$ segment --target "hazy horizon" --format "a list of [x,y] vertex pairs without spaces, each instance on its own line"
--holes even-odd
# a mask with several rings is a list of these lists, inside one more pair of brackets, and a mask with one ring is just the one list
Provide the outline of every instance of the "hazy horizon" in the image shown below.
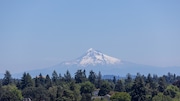
[[156,1],[145,1],[141,0],[133,1],[117,1],[119,0],[111,1],[106,0],[94,1],[57,1],[59,0],[52,1],[42,0],[34,1],[36,0],[28,1],[13,1],[1,0],[0,4],[0,65],[1,73],[4,73],[6,69],[13,73],[22,72],[27,70],[40,69],[49,67],[65,61],[76,59],[83,54],[90,48],[96,49],[108,55],[127,61],[136,63],[164,67],[168,67],[175,66],[180,67],[180,33],[180,5],[179,7],[180,1],[175,0],[175,1],[162,0]]

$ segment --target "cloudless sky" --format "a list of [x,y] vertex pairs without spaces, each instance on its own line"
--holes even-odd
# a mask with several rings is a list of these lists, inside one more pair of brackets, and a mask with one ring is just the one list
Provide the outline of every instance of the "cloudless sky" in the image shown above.
[[180,0],[105,0],[52,0],[54,1],[46,0],[1,0],[0,3],[0,72],[4,72],[5,70],[9,70],[13,73],[29,70],[49,67],[64,61],[75,59],[85,53],[89,48],[93,48],[111,56],[124,60],[136,63],[143,64],[166,67],[167,66],[180,66]]

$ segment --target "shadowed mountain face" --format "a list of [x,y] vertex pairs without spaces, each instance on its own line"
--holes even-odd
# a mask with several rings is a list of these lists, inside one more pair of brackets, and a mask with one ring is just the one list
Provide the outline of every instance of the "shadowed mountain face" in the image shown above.
[[[55,69],[57,72],[58,73],[64,74],[68,69],[72,75],[73,77],[74,75],[74,73],[79,69],[85,69],[88,76],[90,70],[92,70],[97,73],[100,71],[103,75],[113,75],[126,76],[127,73],[129,73],[133,75],[135,75],[138,73],[146,75],[149,73],[153,74],[162,75],[166,74],[169,72],[178,74],[180,70],[180,68],[176,67],[158,67],[154,66],[144,65],[133,63],[126,61],[124,61],[120,59],[106,55],[99,51],[93,50],[95,49],[90,48],[85,54],[78,58],[74,60],[70,61],[66,61],[51,67],[44,69],[30,71],[26,71],[28,72],[33,76],[39,75],[41,73],[44,75],[49,74],[50,76]],[[22,76],[21,74],[20,78]]]

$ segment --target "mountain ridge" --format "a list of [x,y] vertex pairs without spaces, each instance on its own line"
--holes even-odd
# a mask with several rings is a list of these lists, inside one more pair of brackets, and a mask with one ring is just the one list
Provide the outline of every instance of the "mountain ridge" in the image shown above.
[[[84,69],[88,72],[87,73],[92,70],[97,73],[100,71],[102,74],[103,75],[111,75],[124,76],[124,77],[129,73],[133,75],[137,75],[135,74],[138,73],[145,75],[150,74],[148,73],[154,74],[163,75],[168,73],[169,72],[178,74],[178,71],[180,71],[180,66],[179,68],[175,67],[161,68],[163,67],[145,65],[143,64],[139,64],[126,61],[116,58],[112,57],[102,53],[102,52],[94,50],[95,49],[90,48],[86,53],[81,56],[80,57],[70,61],[65,61],[58,64],[50,67],[48,68],[34,70],[30,71],[25,71],[28,72],[34,77],[40,74],[40,73],[44,75],[50,74],[55,70],[58,72],[56,73],[64,74],[68,70],[72,75],[73,76],[76,71],[80,69]],[[22,75],[18,76],[19,77],[23,76]]]

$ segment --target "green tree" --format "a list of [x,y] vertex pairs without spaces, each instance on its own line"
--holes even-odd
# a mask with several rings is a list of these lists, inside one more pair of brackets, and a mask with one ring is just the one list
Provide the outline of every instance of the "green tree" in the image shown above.
[[95,84],[96,88],[100,88],[102,84],[102,76],[100,71],[99,71],[96,82]]
[[40,73],[38,78],[41,85],[44,87],[45,83],[45,79],[41,73]]
[[89,74],[88,78],[91,83],[95,84],[96,76],[96,74],[91,70]]
[[84,94],[83,92],[82,97],[80,101],[91,101],[91,94],[88,93]]
[[54,70],[52,74],[52,82],[55,86],[56,85],[58,84],[58,75],[56,71]]
[[[64,91],[63,87],[59,85],[58,87],[57,85],[57,89],[56,98],[59,99],[61,99],[63,94],[63,90]],[[56,100],[58,101],[60,100]]]
[[155,74],[153,76],[153,80],[154,82],[158,82],[159,77]]
[[113,76],[113,83],[116,84],[116,78],[117,77]]
[[74,101],[79,101],[81,97],[80,90],[80,85],[79,84],[75,84],[74,80],[73,82],[70,83],[69,89],[72,91],[73,91],[73,97]]
[[82,96],[81,101],[86,101],[86,96],[83,92]]
[[172,98],[168,96],[163,95],[162,93],[158,93],[158,95],[154,96],[152,99],[152,101],[172,101]]
[[21,89],[25,89],[24,88],[33,86],[33,82],[31,77],[29,73],[24,73],[22,78],[21,79],[21,84],[20,82],[21,88]]
[[40,86],[40,82],[37,76],[34,78],[35,83],[35,87],[39,87]]
[[42,87],[40,86],[44,87],[45,85],[45,79],[40,72],[39,76],[36,76],[35,81],[35,87]]
[[175,98],[178,93],[180,93],[180,91],[178,87],[171,85],[167,86],[167,87],[164,92],[163,94],[167,96],[167,95],[171,97],[171,98]]
[[[64,83],[57,86],[54,86],[49,88],[50,96],[51,101],[80,101],[81,97],[80,92],[80,88],[79,84],[75,84],[75,82],[71,81],[73,82],[68,83]],[[53,99],[55,98],[56,100]]]
[[144,81],[141,75],[139,74],[138,73],[135,79],[134,83],[132,87],[131,98],[132,96],[132,101],[145,101],[146,97],[146,90]]
[[133,81],[131,75],[128,73],[125,80],[125,88],[126,92],[131,92],[132,84],[133,86]]
[[124,92],[119,92],[115,93],[114,95],[112,95],[110,99],[112,100],[110,101],[131,101],[131,97],[128,93]]
[[12,85],[5,85],[7,86],[3,86],[0,91],[0,101],[21,101],[23,97],[22,98],[22,94],[20,90],[18,90],[16,86]]
[[153,82],[153,78],[152,78],[151,74],[148,74],[147,78],[145,82],[148,83],[149,83]]
[[12,83],[12,79],[11,75],[9,71],[5,71],[7,72],[4,74],[3,82],[2,83],[3,85],[7,85]]
[[125,90],[124,84],[122,80],[118,80],[115,86],[115,91],[122,92],[126,91]]
[[158,89],[160,92],[164,92],[164,91],[166,87],[166,81],[164,77],[160,77],[158,83],[159,84]]
[[166,83],[169,84],[173,83],[175,81],[176,77],[176,75],[175,74],[171,74],[169,71],[168,74],[165,76],[164,76],[166,80]]
[[48,90],[50,101],[56,101],[57,93],[57,86],[52,86],[51,88],[50,86]]
[[179,88],[180,88],[180,80],[177,80],[177,81],[172,84],[176,86]]
[[47,101],[45,100],[49,101],[48,93],[46,89],[43,87],[28,87],[24,89],[22,93],[25,98],[31,98],[32,100],[33,101],[45,101],[43,100]]
[[64,89],[63,93],[62,98],[63,101],[73,101],[74,99],[73,91],[72,91],[68,89]]
[[87,81],[81,84],[81,86],[80,91],[82,95],[82,97],[81,101],[91,101],[92,92],[93,92],[95,88],[93,84],[91,82]]
[[146,85],[147,94],[146,92],[147,99],[148,97],[151,101],[152,100],[152,96],[153,98],[156,94],[157,96],[158,91],[157,87],[158,89],[157,85],[158,86],[157,84],[153,79],[151,75],[152,74],[148,74],[148,75],[145,81],[146,82],[145,86]]
[[67,82],[71,82],[72,78],[70,72],[67,70],[66,74],[64,74],[64,80]]
[[92,92],[93,92],[95,88],[93,84],[91,82],[87,81],[81,84],[81,89],[80,87],[81,94],[84,93],[84,94],[88,93],[92,94]]
[[76,74],[75,72],[75,79],[76,83],[81,83],[86,81],[86,74],[84,69],[84,71],[80,70],[77,70]]
[[103,96],[109,93],[111,89],[109,82],[105,81],[104,81],[101,86],[100,89],[99,94],[97,95]]
[[45,86],[48,90],[49,87],[52,87],[52,83],[50,78],[49,75],[46,75],[45,82]]
[[64,77],[60,74],[62,73],[59,73],[59,78],[58,76],[59,81],[63,81]]

